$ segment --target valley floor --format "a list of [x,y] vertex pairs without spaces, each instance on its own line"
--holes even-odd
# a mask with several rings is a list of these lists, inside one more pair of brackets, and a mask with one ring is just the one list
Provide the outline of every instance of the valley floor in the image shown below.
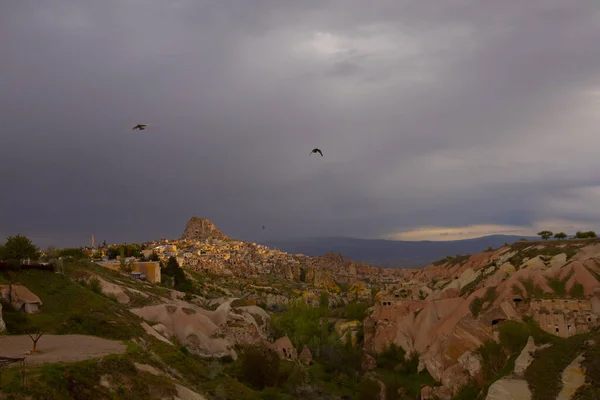
[[2,356],[13,358],[19,358],[26,357],[25,361],[26,365],[38,365],[47,363],[64,362],[74,362],[101,357],[112,354],[121,354],[125,353],[127,346],[120,341],[110,340],[92,336],[82,335],[54,335],[48,334],[41,337],[37,344],[37,352],[29,355],[24,354],[32,349],[32,341],[28,335],[20,335],[0,336],[0,351]]

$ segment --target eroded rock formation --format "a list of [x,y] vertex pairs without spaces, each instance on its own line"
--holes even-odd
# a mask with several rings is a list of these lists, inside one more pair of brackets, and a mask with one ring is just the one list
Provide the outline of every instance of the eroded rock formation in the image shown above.
[[222,240],[226,240],[229,238],[219,230],[212,222],[207,219],[198,217],[192,217],[188,222],[181,239],[194,240],[206,240],[211,239]]

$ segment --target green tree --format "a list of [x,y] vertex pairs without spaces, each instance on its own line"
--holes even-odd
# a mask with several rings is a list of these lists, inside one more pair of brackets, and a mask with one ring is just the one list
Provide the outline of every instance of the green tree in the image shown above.
[[125,257],[125,251],[124,247],[121,247],[119,251],[120,252],[119,257],[120,269],[122,272],[126,272],[127,267]]
[[241,364],[241,368],[244,380],[256,388],[261,389],[270,386],[276,386],[279,376],[280,359],[277,353],[271,349],[266,347],[255,345],[257,346],[249,346],[243,354]]
[[320,296],[319,301],[319,306],[322,307],[326,308],[329,307],[329,296],[328,292],[324,291],[323,291]]
[[538,232],[537,235],[542,236],[540,237],[544,240],[548,240],[551,236],[552,238],[553,232],[548,230],[543,230],[545,231]]
[[593,231],[588,231],[584,232],[578,231],[575,236],[576,238],[581,239],[592,238],[596,238],[597,236],[595,232]]
[[58,250],[57,249],[57,253],[56,253],[58,257],[70,257],[76,259],[83,259],[88,258],[88,257],[84,251],[79,248],[66,248]]
[[554,238],[559,240],[567,238],[567,234],[563,232],[559,232],[555,234],[554,233]]
[[191,282],[186,278],[185,273],[178,263],[175,257],[170,256],[168,260],[165,268],[162,272],[166,275],[172,277],[174,281],[174,288],[177,290],[187,292],[194,292],[194,288]]
[[39,248],[32,243],[30,239],[23,235],[8,236],[5,244],[2,247],[2,258],[6,260],[21,260],[25,259],[38,260],[41,254]]

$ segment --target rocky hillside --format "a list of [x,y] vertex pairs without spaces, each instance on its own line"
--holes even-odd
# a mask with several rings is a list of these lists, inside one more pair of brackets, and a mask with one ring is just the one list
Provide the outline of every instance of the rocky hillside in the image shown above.
[[[441,385],[427,389],[427,393],[449,399],[453,395],[458,396],[466,385],[478,382],[483,392],[474,398],[483,398],[492,380],[512,372],[515,361],[527,359],[527,354],[519,355],[529,336],[537,346],[542,342],[557,341],[566,347],[565,341],[578,341],[595,337],[600,316],[600,243],[595,240],[568,240],[547,242],[520,242],[494,250],[470,256],[448,257],[421,270],[406,271],[408,275],[403,281],[390,285],[381,293],[372,313],[365,321],[365,351],[375,353],[384,350],[390,343],[400,346],[407,352],[419,352],[420,369],[426,369]],[[520,365],[521,371],[511,381],[492,385],[487,399],[523,398],[554,399],[558,394],[562,384],[553,385],[551,390],[534,380],[532,368],[541,367],[534,362],[530,367]],[[587,348],[583,347],[557,364],[562,370],[553,371],[558,381],[563,370],[579,355],[591,354],[593,340]],[[490,370],[489,352],[498,345],[496,363],[502,367]],[[592,388],[584,386],[577,392],[581,395]],[[508,394],[498,395],[501,391],[513,393],[512,398]],[[536,349],[530,344],[531,353]]]
[[[600,316],[600,241],[596,239],[531,242],[520,242],[478,254],[447,257],[422,269],[381,269],[353,261],[333,252],[320,258],[288,254],[252,243],[213,239],[184,239],[125,246],[128,254],[160,260],[161,280],[157,284],[133,279],[119,262],[94,264],[80,250],[81,259],[65,257],[63,268],[11,270],[0,267],[0,332],[0,357],[26,358],[28,382],[36,383],[23,387],[18,367],[10,367],[2,373],[3,392],[8,399],[129,398],[134,395],[150,399],[310,399],[359,400],[454,399],[458,400],[561,399],[595,399],[600,393],[600,334],[597,327]],[[28,334],[44,332],[34,353]],[[117,255],[121,249],[99,249]]]

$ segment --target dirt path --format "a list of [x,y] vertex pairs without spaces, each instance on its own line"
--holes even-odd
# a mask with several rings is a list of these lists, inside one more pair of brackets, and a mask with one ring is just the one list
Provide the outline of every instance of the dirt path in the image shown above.
[[38,353],[25,356],[25,352],[32,350],[32,342],[28,335],[20,335],[0,336],[0,356],[19,358],[26,356],[25,365],[37,365],[46,363],[65,362],[73,362],[102,357],[111,354],[123,354],[126,350],[126,345],[119,341],[109,340],[93,336],[79,335],[52,335],[48,334],[41,337],[37,344]]

